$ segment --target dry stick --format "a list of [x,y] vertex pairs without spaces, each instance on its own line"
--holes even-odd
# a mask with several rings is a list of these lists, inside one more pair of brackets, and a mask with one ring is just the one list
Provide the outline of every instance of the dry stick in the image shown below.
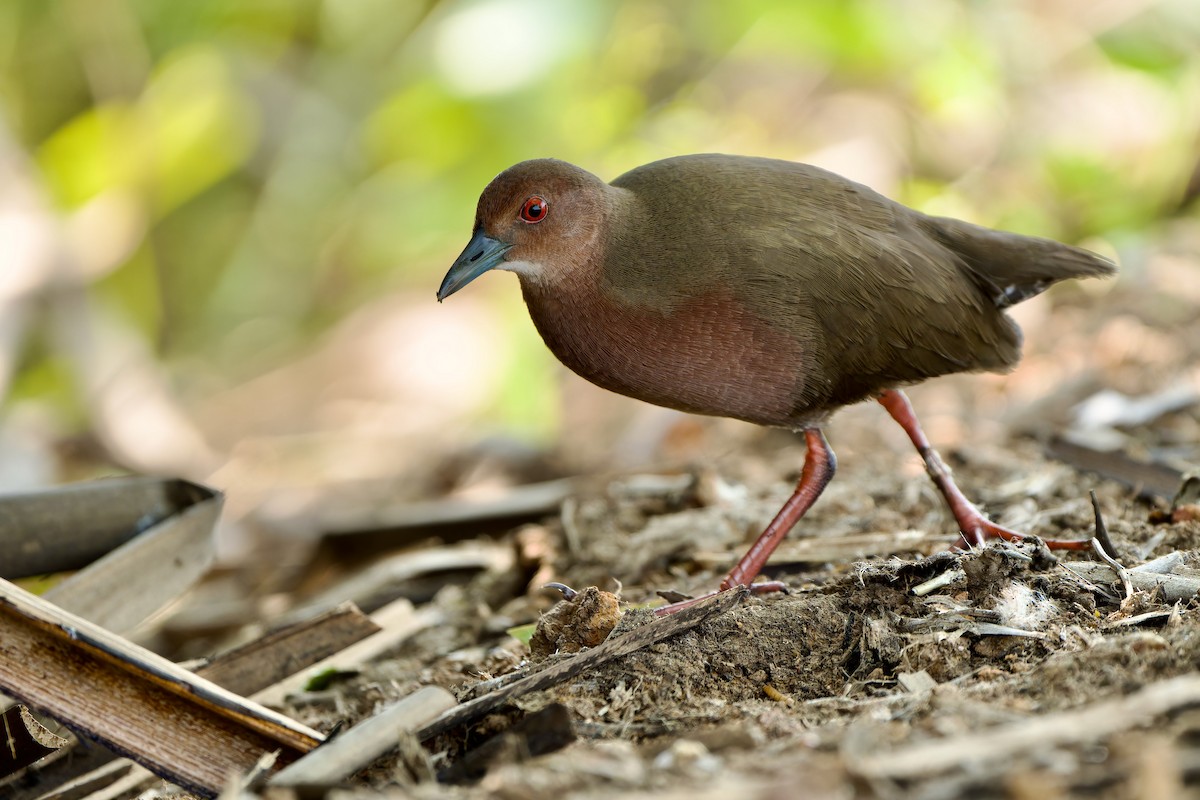
[[[136,796],[143,790],[154,782],[158,778],[143,768],[135,765],[131,771],[118,777],[106,786],[99,788],[92,792],[82,796],[82,800],[127,800]],[[68,797],[64,800],[77,800],[77,798]],[[49,796],[38,800],[50,800]]]
[[1099,539],[1094,537],[1091,541],[1092,548],[1096,555],[1113,569],[1122,583],[1126,601],[1133,595],[1133,587],[1127,570],[1114,558],[1108,553],[1105,550]]
[[911,592],[914,596],[923,597],[960,579],[965,578],[966,572],[960,568],[952,568],[912,588]]
[[881,754],[846,756],[847,765],[851,772],[870,779],[918,779],[955,770],[981,769],[988,766],[1010,763],[1021,755],[1058,746],[1089,743],[1120,732],[1149,724],[1158,716],[1189,707],[1200,706],[1200,677],[1185,676],[1150,685],[1127,697],[1097,703],[1085,708],[1035,718],[986,730],[897,748]]
[[444,689],[434,686],[425,686],[351,728],[347,731],[274,775],[269,781],[270,785],[287,786],[332,786],[398,746],[402,733],[411,733],[457,705],[454,696]]
[[158,774],[208,797],[221,791],[228,772],[248,770],[262,753],[280,749],[282,762],[289,763],[318,745],[324,737],[284,716],[263,708],[196,676],[166,660],[6,582],[0,581],[0,635],[5,657],[0,659],[0,686],[23,700],[118,750],[134,754]]
[[552,686],[618,657],[630,654],[670,636],[691,628],[707,618],[725,613],[741,602],[749,592],[740,587],[727,590],[666,617],[662,617],[604,642],[596,647],[450,710],[418,731],[417,736],[422,741],[483,716],[510,699]]
[[[1165,574],[1155,571],[1143,570],[1140,566],[1124,570],[1124,574],[1135,591],[1149,591],[1160,590],[1163,601],[1168,603],[1195,598],[1200,591],[1200,578],[1188,575]],[[1091,583],[1102,583],[1113,579],[1113,568],[1106,563],[1084,561],[1062,562],[1061,567]]]

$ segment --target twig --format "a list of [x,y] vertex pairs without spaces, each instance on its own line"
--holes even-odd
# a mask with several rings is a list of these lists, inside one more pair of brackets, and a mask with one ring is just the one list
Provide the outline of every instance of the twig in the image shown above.
[[925,596],[936,590],[965,577],[965,572],[960,568],[952,568],[912,588],[912,594],[919,597]]
[[422,728],[417,735],[422,741],[483,716],[513,698],[552,686],[616,658],[630,654],[670,636],[691,628],[708,618],[724,613],[740,603],[748,593],[744,587],[725,591],[668,616],[661,617],[619,636],[611,638],[594,648],[562,661],[486,695],[458,706]]
[[1133,595],[1133,587],[1127,570],[1117,560],[1107,553],[1098,538],[1093,538],[1091,541],[1092,548],[1099,558],[1109,565],[1116,573],[1122,583],[1126,600]]
[[[1200,578],[1187,575],[1166,574],[1144,571],[1139,567],[1125,570],[1125,574],[1135,591],[1146,591],[1161,590],[1163,602],[1172,602],[1194,598],[1200,591]],[[1113,567],[1107,563],[1084,561],[1061,563],[1061,567],[1088,581],[1097,582],[1112,580]]]
[[[134,771],[145,775],[145,770],[127,759],[122,758],[111,761],[93,770],[71,778],[60,783],[52,789],[38,791],[36,797],[40,800],[73,800],[77,798],[87,797],[119,780]],[[149,773],[152,781],[154,778],[153,774]]]

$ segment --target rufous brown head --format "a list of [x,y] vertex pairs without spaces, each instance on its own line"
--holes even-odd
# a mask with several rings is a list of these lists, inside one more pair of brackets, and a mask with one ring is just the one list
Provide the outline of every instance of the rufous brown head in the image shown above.
[[539,159],[520,163],[502,172],[485,188],[478,202],[472,238],[445,276],[436,296],[441,301],[487,271],[501,269],[516,273],[526,280],[537,282],[557,272],[568,270],[582,263],[591,248],[596,247],[609,205],[609,194],[616,191],[595,176],[568,163],[552,159]]

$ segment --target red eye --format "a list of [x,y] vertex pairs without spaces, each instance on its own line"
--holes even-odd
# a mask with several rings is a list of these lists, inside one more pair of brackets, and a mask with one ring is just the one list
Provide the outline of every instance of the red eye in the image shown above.
[[548,204],[541,196],[533,196],[526,200],[521,210],[520,215],[523,220],[528,223],[535,223],[539,222],[545,218],[548,212]]

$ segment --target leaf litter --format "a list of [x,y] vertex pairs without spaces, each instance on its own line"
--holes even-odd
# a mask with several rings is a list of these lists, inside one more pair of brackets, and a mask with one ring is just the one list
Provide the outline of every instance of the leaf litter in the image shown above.
[[[1051,554],[1034,539],[953,554],[954,526],[912,456],[858,425],[865,411],[850,408],[830,428],[834,448],[848,454],[834,483],[775,555],[766,576],[787,582],[789,593],[754,596],[680,634],[508,702],[481,719],[402,750],[359,774],[359,784],[421,798],[568,797],[886,796],[893,797],[1168,796],[1200,784],[1200,689],[1192,682],[1200,662],[1200,632],[1193,583],[1200,579],[1200,521],[1172,510],[1171,501],[1050,459],[1039,439],[1060,433],[1181,469],[1200,462],[1200,426],[1194,404],[1161,401],[1139,387],[1177,385],[1181,374],[1200,386],[1200,321],[1157,323],[1150,291],[1087,311],[1066,305],[1043,323],[1023,367],[1006,381],[1013,400],[1001,417],[974,375],[919,388],[927,405],[954,409],[940,418],[959,445],[942,450],[963,489],[1001,523],[1040,537],[1090,539],[1097,533],[1091,491],[1115,551],[1107,560],[1090,553]],[[426,684],[441,685],[467,700],[588,649],[600,624],[541,586],[552,580],[569,585],[611,615],[610,595],[624,612],[613,637],[652,621],[647,605],[663,590],[700,594],[711,589],[788,495],[804,451],[783,432],[734,433],[714,424],[704,452],[725,452],[718,465],[699,457],[700,467],[596,481],[571,493],[560,513],[508,533],[519,574],[487,572],[443,588],[430,601],[444,623],[418,632],[388,657],[292,708],[302,722],[326,730]],[[1054,353],[1093,342],[1098,377],[1062,381]],[[1101,428],[1080,422],[1099,385],[1121,393],[1140,413],[1109,414]],[[536,655],[506,631],[540,619],[575,620],[544,639]],[[549,738],[521,727],[536,718],[559,730]]]

